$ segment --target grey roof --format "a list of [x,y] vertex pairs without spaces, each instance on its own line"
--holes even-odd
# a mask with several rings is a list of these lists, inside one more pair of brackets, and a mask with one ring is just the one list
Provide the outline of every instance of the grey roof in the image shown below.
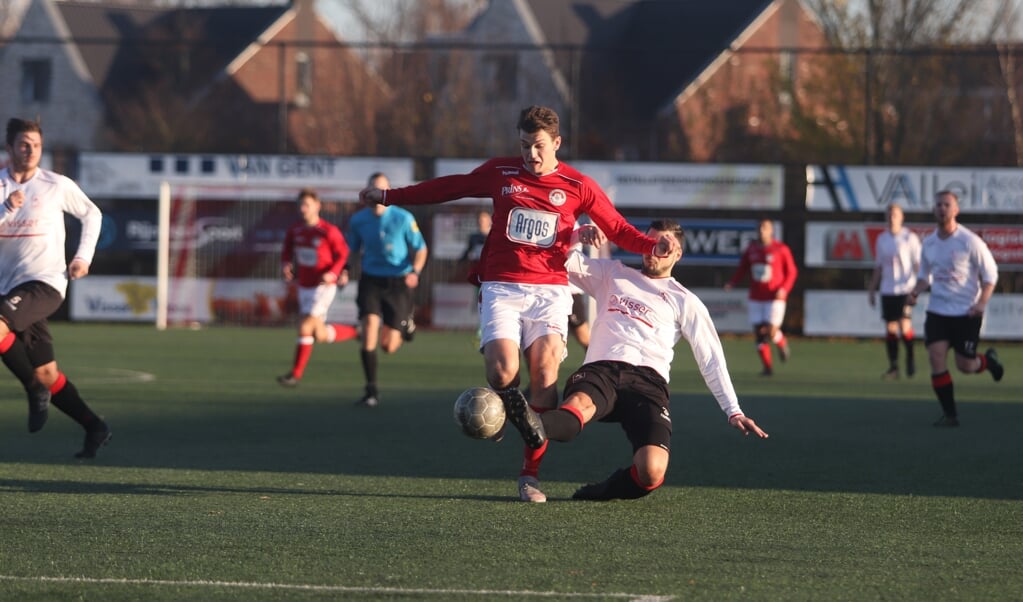
[[[729,48],[730,44],[772,4],[772,0],[527,0],[546,39],[539,42],[555,45],[580,45],[591,51],[586,69],[605,72],[609,80],[628,87],[637,113],[648,115],[667,105],[713,61]],[[566,75],[571,72],[568,53],[557,53],[559,69]]]

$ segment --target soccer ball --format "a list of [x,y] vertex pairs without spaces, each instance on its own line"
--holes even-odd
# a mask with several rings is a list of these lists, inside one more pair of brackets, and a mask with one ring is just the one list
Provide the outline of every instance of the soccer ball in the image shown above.
[[504,405],[500,397],[492,389],[481,387],[473,387],[460,394],[454,405],[454,418],[456,423],[467,436],[478,439],[488,439],[498,433],[503,426],[506,418]]

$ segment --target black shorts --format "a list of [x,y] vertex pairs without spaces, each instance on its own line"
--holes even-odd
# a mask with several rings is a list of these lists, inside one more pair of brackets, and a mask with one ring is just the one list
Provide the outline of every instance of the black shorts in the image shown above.
[[564,398],[568,398],[573,392],[582,392],[590,396],[596,407],[594,419],[604,422],[616,422],[620,423],[635,451],[646,445],[654,445],[669,451],[672,430],[669,406],[670,402],[667,383],[656,371],[650,368],[612,361],[599,361],[584,365],[569,377],[564,390]]
[[925,344],[929,345],[934,342],[943,341],[949,342],[951,347],[960,355],[969,358],[976,358],[980,330],[983,320],[983,316],[944,316],[927,311],[925,322]]
[[6,295],[0,296],[0,317],[25,345],[33,367],[38,367],[54,361],[53,340],[48,327],[47,318],[59,309],[64,300],[58,291],[49,285],[38,281],[30,281],[14,288]]
[[572,307],[572,312],[569,316],[568,323],[571,328],[576,328],[588,322],[588,303],[586,297],[581,294],[573,294],[572,297],[573,302]]
[[407,286],[404,276],[394,277],[377,277],[364,274],[359,280],[357,303],[360,320],[368,315],[379,315],[385,325],[397,330],[403,330],[412,314],[414,309],[413,298],[413,291]]
[[881,313],[882,319],[886,322],[892,322],[911,318],[913,307],[907,303],[908,295],[881,295]]

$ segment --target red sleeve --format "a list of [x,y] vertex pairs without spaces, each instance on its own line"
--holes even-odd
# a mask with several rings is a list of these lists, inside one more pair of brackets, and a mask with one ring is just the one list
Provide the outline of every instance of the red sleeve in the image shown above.
[[585,207],[585,211],[606,236],[619,247],[627,251],[644,255],[652,254],[658,241],[645,235],[626,220],[614,207],[610,200],[599,187],[590,178],[583,180],[583,189],[590,202]]
[[491,190],[488,185],[490,181],[489,173],[474,171],[474,173],[444,176],[418,183],[413,185],[384,191],[383,204],[388,205],[407,205],[436,204],[463,198],[477,197],[482,198],[491,198]]
[[293,263],[294,242],[293,239],[293,229],[289,228],[286,233],[282,247],[282,264]]
[[781,287],[788,293],[792,291],[798,272],[790,249],[786,244],[782,248],[784,249],[783,258],[785,277]]
[[728,284],[734,287],[738,284],[749,271],[749,247],[748,245],[742,254],[738,266],[729,281]]
[[339,277],[346,264],[349,254],[349,248],[343,236],[338,228],[332,227],[328,239],[334,261],[329,270]]

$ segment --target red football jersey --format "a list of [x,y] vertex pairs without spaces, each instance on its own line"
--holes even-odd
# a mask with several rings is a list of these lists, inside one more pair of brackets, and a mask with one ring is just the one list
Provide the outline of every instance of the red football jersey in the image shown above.
[[650,254],[658,241],[644,235],[622,217],[596,183],[565,163],[560,163],[554,172],[538,177],[527,169],[519,157],[505,157],[490,160],[468,174],[444,176],[406,187],[384,191],[384,203],[392,205],[434,204],[462,198],[491,198],[493,202],[493,225],[482,251],[478,269],[478,280],[535,284],[568,284],[565,263],[572,230],[579,216],[586,213],[614,244],[628,251],[643,254]]
[[775,240],[766,246],[757,241],[751,242],[742,254],[739,265],[729,282],[733,286],[738,284],[747,273],[750,279],[749,299],[756,301],[768,301],[776,299],[778,289],[783,289],[787,295],[793,287],[797,274],[797,269],[789,247],[780,241]]
[[345,265],[349,254],[349,248],[340,230],[332,224],[321,219],[315,226],[310,226],[301,221],[294,224],[288,229],[284,240],[282,252],[282,262],[293,264],[294,276],[299,286],[308,288],[318,286],[322,281],[324,273],[331,272],[339,276]]

